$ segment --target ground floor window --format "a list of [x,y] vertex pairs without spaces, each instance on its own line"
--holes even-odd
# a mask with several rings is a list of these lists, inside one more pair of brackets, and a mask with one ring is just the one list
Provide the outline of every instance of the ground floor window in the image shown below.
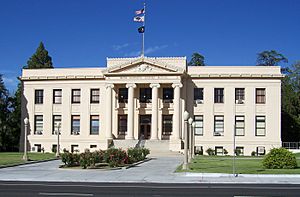
[[42,135],[43,131],[43,115],[35,115],[34,124],[34,134],[37,135]]
[[214,116],[214,136],[224,136],[224,116],[222,115],[218,115]]
[[118,118],[118,137],[120,138],[124,138],[126,134],[127,130],[127,115],[119,115]]
[[80,116],[78,115],[72,115],[72,119],[71,122],[72,120],[71,127],[71,134],[74,135],[79,135],[80,133]]
[[258,146],[256,149],[257,156],[258,155],[265,155],[265,147],[261,146]]
[[224,150],[222,146],[216,146],[215,149],[215,154],[218,155],[223,155],[224,151]]
[[80,145],[71,145],[71,153],[78,152],[79,152],[79,148],[78,150],[79,146]]
[[97,145],[90,145],[90,149],[96,149],[97,147]]
[[163,115],[162,118],[162,139],[167,139],[167,140],[169,139],[171,134],[172,134],[173,116],[171,115]]
[[42,152],[42,148],[41,144],[34,144],[34,147],[32,148],[33,152]]
[[256,136],[265,136],[266,124],[266,120],[265,116],[256,116]]
[[58,128],[59,126],[61,127],[61,122],[62,118],[61,120],[61,115],[53,115],[53,120],[52,133],[53,135],[57,135],[58,129],[61,131],[61,128]]
[[245,134],[244,135],[245,127],[245,117],[243,116],[235,116],[235,135],[238,136],[244,136]]
[[195,117],[194,115],[195,127],[195,132],[194,134],[198,136],[203,136],[203,115],[196,115]]
[[55,153],[57,152],[57,144],[52,144],[52,152]]
[[237,156],[244,155],[244,147],[236,147],[236,154]]

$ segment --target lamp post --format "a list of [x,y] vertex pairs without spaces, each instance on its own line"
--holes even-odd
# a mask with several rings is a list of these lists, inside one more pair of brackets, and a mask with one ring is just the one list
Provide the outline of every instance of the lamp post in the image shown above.
[[61,125],[60,121],[57,125],[57,144],[56,157],[58,158],[60,155],[60,144],[59,140],[60,130]]
[[185,126],[184,131],[184,161],[182,169],[184,170],[188,170],[188,123],[189,113],[186,111],[185,110],[183,115],[184,121],[185,124],[183,125]]
[[188,162],[190,163],[192,159],[192,140],[193,136],[192,131],[193,133],[192,127],[193,119],[191,116],[188,120],[189,126],[189,133],[188,131],[189,135],[189,153]]
[[192,124],[192,144],[191,148],[192,152],[192,158],[196,157],[195,156],[195,147],[194,149],[195,145],[195,128],[196,124],[194,121]]
[[24,152],[23,159],[24,161],[28,161],[27,150],[27,139],[28,129],[29,119],[26,117],[24,120]]

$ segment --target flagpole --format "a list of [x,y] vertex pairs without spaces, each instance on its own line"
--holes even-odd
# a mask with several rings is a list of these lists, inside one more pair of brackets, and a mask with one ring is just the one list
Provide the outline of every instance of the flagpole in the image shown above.
[[[145,43],[145,31],[142,33],[142,49],[141,56],[144,57],[144,53]],[[143,26],[145,30],[145,25],[146,15],[146,4],[144,1],[144,17]]]

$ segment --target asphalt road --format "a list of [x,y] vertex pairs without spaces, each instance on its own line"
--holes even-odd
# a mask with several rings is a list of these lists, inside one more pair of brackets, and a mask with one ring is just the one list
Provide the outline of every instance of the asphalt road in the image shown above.
[[0,197],[32,197],[39,196],[37,197],[62,196],[81,196],[85,197],[102,196],[123,196],[121,197],[134,196],[138,197],[143,196],[150,196],[154,197],[167,196],[223,196],[285,196],[300,196],[300,185],[270,184],[191,184],[177,184],[145,183],[141,184],[135,183],[82,183],[62,182],[58,183],[42,182],[0,182]]

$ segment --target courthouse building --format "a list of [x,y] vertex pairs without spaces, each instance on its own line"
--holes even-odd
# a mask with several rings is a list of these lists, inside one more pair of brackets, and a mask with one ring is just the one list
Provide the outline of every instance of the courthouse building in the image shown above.
[[[89,68],[23,69],[21,79],[23,87],[22,110],[22,119],[29,117],[28,150],[50,152],[57,147],[57,130],[60,130],[60,145],[61,149],[84,151],[86,149],[105,149],[111,144],[123,148],[134,146],[142,141],[151,149],[177,151],[182,151],[184,128],[183,112],[187,110],[195,122],[195,142],[197,150],[205,151],[209,148],[215,149],[216,154],[233,153],[233,139],[235,138],[237,148],[245,155],[249,155],[254,151],[262,154],[272,148],[281,146],[280,130],[281,126],[281,80],[283,76],[278,66],[187,66],[187,61],[185,57],[139,57],[135,58],[107,58],[107,67]],[[24,139],[24,130],[21,135]]]

